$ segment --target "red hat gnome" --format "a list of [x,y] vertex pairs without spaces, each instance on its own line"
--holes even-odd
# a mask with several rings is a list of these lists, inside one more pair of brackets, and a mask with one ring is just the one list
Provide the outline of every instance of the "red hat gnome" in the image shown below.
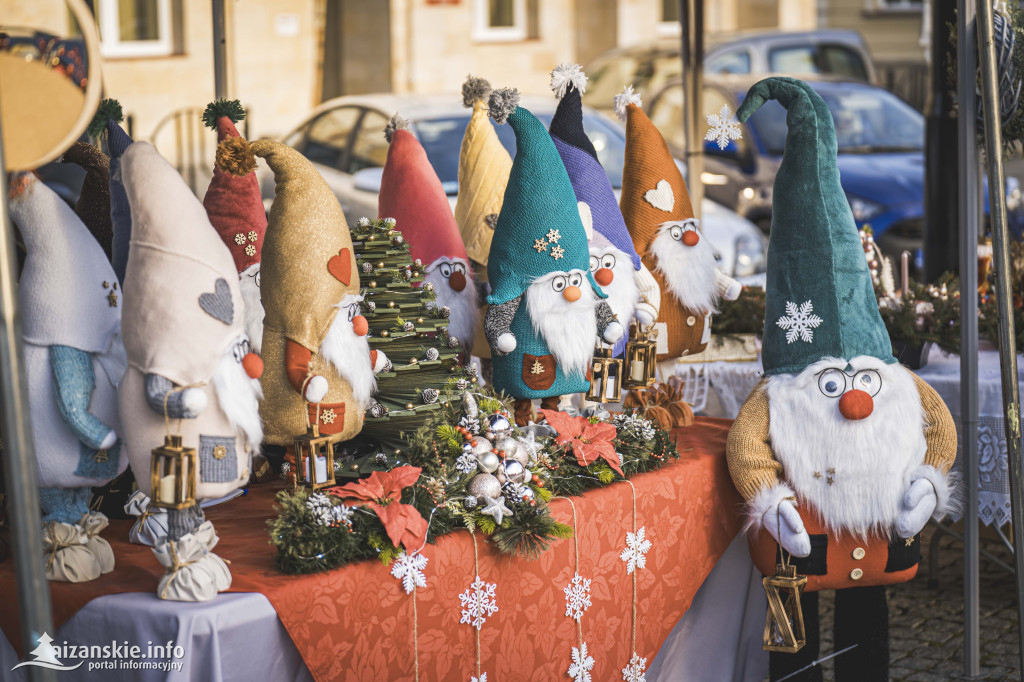
[[[156,506],[181,505],[168,510],[168,538],[153,551],[166,570],[157,592],[162,599],[204,602],[230,586],[230,574],[224,562],[212,552],[218,538],[211,523],[205,520],[199,502],[226,496],[249,481],[250,457],[261,445],[263,433],[259,412],[261,362],[250,350],[242,323],[242,301],[232,255],[215,232],[203,207],[175,171],[149,143],[139,142],[130,145],[121,158],[121,175],[131,211],[132,238],[127,262],[124,337],[129,366],[119,391],[120,412],[128,454],[140,488]],[[185,475],[157,470],[158,482],[155,491],[151,483],[152,450],[166,441],[172,443],[178,437],[182,446],[196,449],[195,468]],[[181,476],[194,476],[194,500],[181,493]]]
[[213,177],[203,201],[210,221],[231,252],[237,271],[244,309],[244,326],[254,352],[259,354],[262,341],[264,311],[260,298],[260,260],[267,219],[255,172],[256,168],[254,156],[245,153],[245,142],[234,125],[245,118],[246,113],[238,101],[221,99],[209,104],[201,117],[205,125],[217,131],[218,141]]
[[[742,121],[768,100],[775,99],[787,110],[788,131],[783,159],[774,183],[772,233],[768,254],[763,360],[765,378],[755,387],[741,409],[728,437],[727,456],[731,477],[747,504],[753,561],[764,574],[773,574],[780,557],[808,579],[802,603],[805,622],[817,624],[817,590],[835,589],[836,650],[853,648],[836,659],[837,679],[887,681],[889,661],[885,586],[913,578],[920,560],[920,532],[930,517],[941,518],[954,503],[956,487],[948,473],[956,454],[956,429],[947,407],[931,387],[896,362],[879,311],[858,231],[838,176],[834,123],[825,102],[808,84],[789,78],[769,78],[752,86],[739,111]],[[796,674],[812,668],[819,655],[817,627],[808,630],[806,647],[795,653],[771,652],[771,679],[803,679]]]
[[467,351],[471,351],[478,318],[478,306],[473,273],[466,250],[446,194],[421,144],[408,128],[408,122],[396,114],[386,126],[384,133],[390,144],[384,168],[379,196],[378,218],[393,217],[409,243],[412,256],[424,265],[424,281],[433,285],[437,296],[436,305],[449,309],[449,334],[458,339]]
[[99,244],[69,206],[52,190],[30,173],[13,177],[9,210],[25,242],[26,258],[18,289],[33,438],[37,463],[47,553],[46,576],[49,580],[79,582],[92,580],[113,569],[114,559],[110,546],[98,534],[108,523],[103,513],[88,511],[92,486],[102,486],[124,471],[128,464],[118,434],[117,387],[125,371],[125,352],[120,337],[121,291],[112,267]]

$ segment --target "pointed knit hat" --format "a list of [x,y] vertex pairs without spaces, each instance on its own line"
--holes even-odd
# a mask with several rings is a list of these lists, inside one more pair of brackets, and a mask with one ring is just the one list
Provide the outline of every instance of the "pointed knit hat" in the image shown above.
[[121,159],[123,154],[134,141],[119,125],[124,118],[121,106],[116,99],[104,99],[101,104],[88,129],[89,136],[98,137],[106,130],[109,155],[109,178],[110,216],[112,228],[111,260],[115,273],[120,281],[124,283],[132,230],[131,212],[121,174]]
[[157,373],[180,385],[201,384],[209,381],[224,349],[242,333],[242,300],[232,257],[211,225],[203,207],[175,169],[147,141],[131,144],[121,158],[121,175],[130,206],[133,230],[125,284],[127,292],[123,314],[123,337],[130,364],[143,373]]
[[109,260],[111,256],[113,233],[111,218],[111,211],[109,169],[110,161],[108,156],[92,145],[84,142],[74,142],[61,159],[61,163],[73,163],[85,169],[86,173],[79,196],[75,206],[75,212],[99,244]]
[[266,314],[264,329],[282,331],[292,340],[314,353],[318,351],[338,310],[336,306],[346,294],[358,294],[360,284],[350,233],[341,205],[320,174],[307,159],[291,147],[272,140],[257,140],[250,144],[252,152],[265,160],[275,174],[276,194],[271,210],[261,263],[261,295]]
[[538,119],[526,109],[518,106],[519,92],[513,89],[500,89],[490,94],[488,114],[500,124],[507,120],[516,135],[517,149],[492,242],[487,266],[491,292],[486,301],[492,305],[502,304],[521,296],[534,280],[553,271],[583,270],[598,297],[607,298],[590,274],[587,239],[571,183],[550,136]]
[[841,185],[837,162],[837,144],[832,116],[823,99],[806,83],[792,78],[772,77],[752,85],[737,114],[743,122],[767,100],[774,99],[787,109],[787,137],[783,158],[774,182],[771,238],[768,250],[765,325],[763,339],[763,366],[766,374],[796,373],[825,357],[848,359],[865,354],[894,364],[891,342],[882,322],[855,221]]
[[487,264],[492,239],[512,165],[511,157],[500,141],[488,116],[486,100],[492,89],[486,79],[469,76],[463,86],[463,104],[473,110],[461,144],[458,177],[458,199],[455,210],[455,218],[470,259],[483,265]]
[[10,211],[25,244],[26,258],[18,288],[18,299],[24,340],[38,346],[63,345],[94,354],[108,351],[113,336],[120,330],[122,293],[109,262],[98,243],[75,213],[60,197],[32,173],[16,175],[11,184]]
[[440,257],[468,259],[448,198],[421,144],[408,128],[408,121],[395,114],[382,132],[390,144],[383,170],[378,203],[378,218],[395,218],[397,227],[409,243],[412,257],[419,260],[427,267]]
[[253,264],[259,263],[267,223],[267,219],[256,175],[256,163],[251,153],[246,153],[246,144],[239,134],[234,124],[244,119],[246,113],[238,101],[221,99],[209,104],[201,117],[205,125],[217,131],[218,139],[213,176],[203,201],[210,220],[231,252],[237,271],[241,273]]
[[586,87],[586,76],[577,64],[561,64],[552,73],[551,87],[559,101],[549,129],[556,148],[564,164],[578,201],[587,205],[588,209],[581,208],[581,216],[591,215],[593,231],[601,234],[615,247],[630,257],[635,271],[641,268],[641,260],[635,249],[623,218],[611,184],[597,157],[596,149],[584,130],[582,112],[582,96]]

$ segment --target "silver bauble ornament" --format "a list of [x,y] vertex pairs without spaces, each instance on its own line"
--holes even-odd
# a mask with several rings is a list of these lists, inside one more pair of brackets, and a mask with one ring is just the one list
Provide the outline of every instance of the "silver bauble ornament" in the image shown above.
[[473,448],[473,452],[479,457],[486,453],[490,453],[493,447],[490,441],[485,438],[477,436],[473,438],[470,442]]
[[488,473],[479,473],[470,480],[467,489],[470,495],[480,498],[485,496],[495,498],[501,494],[501,486],[496,477]]
[[511,482],[520,484],[524,482],[525,472],[525,467],[520,463],[514,460],[506,460],[503,464],[502,468],[506,478]]
[[496,434],[503,434],[512,430],[512,426],[508,417],[500,413],[496,413],[489,416],[487,420],[488,424],[488,430]]
[[477,456],[479,469],[483,472],[490,474],[497,472],[501,464],[499,457],[491,452],[487,452]]
[[525,486],[522,491],[522,499],[527,502],[535,497],[534,491],[529,486]]

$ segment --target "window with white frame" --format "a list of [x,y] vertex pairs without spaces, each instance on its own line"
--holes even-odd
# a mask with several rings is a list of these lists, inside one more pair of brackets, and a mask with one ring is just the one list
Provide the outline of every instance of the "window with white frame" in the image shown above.
[[881,12],[912,12],[921,11],[923,4],[923,0],[867,0],[867,6],[870,11]]
[[661,0],[661,14],[659,22],[656,27],[657,34],[665,36],[675,36],[681,34],[681,25],[679,19],[679,0]]
[[473,38],[477,41],[508,42],[526,40],[528,33],[527,0],[474,0],[474,23]]
[[174,37],[174,3],[179,0],[95,0],[94,5],[101,36],[101,51],[104,57],[139,57],[171,55],[175,52],[176,43]]

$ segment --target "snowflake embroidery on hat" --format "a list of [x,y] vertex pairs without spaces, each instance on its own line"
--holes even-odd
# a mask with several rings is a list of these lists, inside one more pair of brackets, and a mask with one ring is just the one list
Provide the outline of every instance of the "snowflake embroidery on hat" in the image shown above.
[[549,229],[548,233],[546,234],[546,238],[549,242],[557,244],[561,237],[559,229]]
[[533,248],[539,253],[546,251],[548,244],[547,240],[541,239],[536,239]]
[[402,551],[394,561],[391,571],[391,575],[400,581],[407,594],[411,593],[417,587],[426,587],[425,576],[423,572],[428,562],[427,556],[417,553],[410,555]]
[[473,675],[470,682],[487,682],[487,673],[483,672],[479,677]]
[[572,663],[568,669],[567,674],[573,678],[574,682],[591,682],[591,671],[595,663],[595,659],[588,654],[586,642],[582,642],[579,648],[573,647],[572,652]]
[[320,419],[323,423],[328,424],[333,424],[337,416],[336,412],[332,408],[328,408],[321,411]]
[[779,318],[776,323],[780,328],[787,331],[786,336],[787,344],[791,344],[798,339],[803,342],[813,343],[813,329],[817,328],[823,321],[820,317],[814,315],[812,303],[809,299],[799,306],[793,302],[786,302],[786,315]]
[[250,244],[245,247],[245,252],[247,256],[252,257],[256,255],[256,249],[254,245]]
[[732,140],[742,139],[742,132],[739,123],[735,118],[729,106],[725,103],[717,114],[710,114],[706,115],[707,122],[710,127],[704,138],[705,141],[716,142],[720,149],[724,150]]
[[239,232],[234,236],[234,240],[236,244],[240,246],[246,244],[246,237],[243,233]]
[[570,582],[564,589],[566,600],[566,610],[565,615],[579,622],[583,614],[592,604],[590,594],[591,579],[586,579],[576,573]]
[[248,240],[251,242],[256,242],[258,238],[258,233],[254,230],[248,232]]
[[622,679],[626,682],[646,682],[645,668],[646,664],[646,658],[642,658],[635,651],[628,665],[622,669]]
[[559,260],[563,257],[565,252],[563,248],[559,246],[556,246],[552,248],[550,253],[552,258],[555,260]]
[[631,574],[637,568],[646,568],[646,553],[651,549],[652,545],[651,541],[645,538],[645,527],[641,526],[635,533],[627,532],[626,541],[626,547],[620,555],[620,559],[627,564],[627,574]]
[[495,598],[496,583],[485,583],[477,575],[475,580],[466,591],[459,595],[462,608],[462,615],[460,623],[469,624],[479,630],[489,617],[498,611]]

